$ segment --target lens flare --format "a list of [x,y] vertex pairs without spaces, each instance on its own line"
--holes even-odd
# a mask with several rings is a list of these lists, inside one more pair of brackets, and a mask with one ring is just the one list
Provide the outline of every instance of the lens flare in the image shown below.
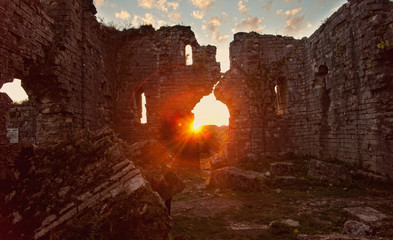
[[197,133],[200,131],[201,127],[200,123],[199,125],[197,121],[195,121],[191,124],[190,128],[192,132]]

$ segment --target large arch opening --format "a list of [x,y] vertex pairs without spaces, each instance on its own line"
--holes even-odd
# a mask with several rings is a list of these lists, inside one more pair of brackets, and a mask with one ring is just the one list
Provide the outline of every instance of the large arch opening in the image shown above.
[[212,93],[199,99],[191,96],[188,93],[177,95],[166,100],[162,108],[159,120],[158,133],[160,140],[170,151],[177,160],[189,165],[200,167],[200,162],[205,159],[206,160],[213,155],[220,154],[224,155],[224,149],[223,145],[227,141],[228,137],[229,111],[226,105],[216,99],[212,91]]
[[197,142],[199,146],[199,151],[202,167],[207,164],[207,160],[211,157],[215,155],[224,155],[224,146],[228,139],[228,128],[230,115],[228,107],[223,103],[217,100],[213,92],[209,95],[204,97],[197,103],[192,111],[194,115],[193,129],[197,137]]

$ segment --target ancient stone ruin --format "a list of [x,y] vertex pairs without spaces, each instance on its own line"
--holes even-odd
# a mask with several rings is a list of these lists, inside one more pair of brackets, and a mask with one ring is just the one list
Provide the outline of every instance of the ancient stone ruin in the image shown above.
[[[289,37],[252,33],[236,33],[230,47],[230,70],[222,76],[219,63],[215,59],[216,47],[199,45],[190,27],[181,26],[163,27],[157,30],[149,26],[120,31],[97,22],[95,15],[96,11],[92,0],[0,0],[0,86],[17,78],[22,80],[22,84],[29,96],[29,101],[20,105],[13,104],[6,94],[0,92],[0,164],[5,166],[10,156],[7,128],[19,128],[19,139],[21,143],[43,146],[56,144],[83,130],[111,129],[122,139],[130,144],[150,138],[171,142],[176,140],[181,131],[189,126],[193,119],[191,111],[201,98],[209,94],[216,83],[215,96],[228,106],[230,113],[229,138],[225,148],[225,157],[231,165],[249,159],[257,160],[266,157],[275,157],[287,154],[310,155],[320,158],[337,158],[391,178],[393,171],[393,2],[386,0],[351,0],[330,17],[312,36],[299,40]],[[76,210],[72,216],[42,210],[37,218],[40,223],[28,236],[42,237],[78,213],[79,205],[63,211]],[[162,202],[141,178],[138,186],[148,193],[153,206],[163,206]],[[96,168],[114,167],[107,177],[121,169],[115,164],[133,165],[132,160],[124,157],[107,166],[103,164]],[[141,95],[146,95],[147,123],[140,122],[142,112]],[[172,223],[158,207],[157,214],[163,217],[162,229],[167,232]],[[192,47],[193,65],[186,65],[186,46]],[[78,200],[80,204],[100,194],[98,190]],[[13,221],[18,222],[20,212],[13,211]],[[117,187],[128,188],[124,181]],[[106,195],[106,184],[101,191]],[[96,198],[91,205],[99,204]],[[130,190],[127,197],[135,193]],[[117,139],[109,142],[116,144]]]
[[231,68],[225,75],[216,88],[215,95],[228,106],[230,112],[229,139],[227,150],[228,158],[238,161],[245,157],[256,158],[261,155],[270,156],[288,153],[307,154],[322,157],[331,157],[369,167],[373,171],[393,176],[393,123],[392,119],[393,87],[393,59],[391,43],[385,46],[386,39],[390,43],[393,38],[392,3],[388,1],[350,1],[330,17],[311,37],[298,40],[288,37],[261,35],[254,33],[236,33],[230,47]]

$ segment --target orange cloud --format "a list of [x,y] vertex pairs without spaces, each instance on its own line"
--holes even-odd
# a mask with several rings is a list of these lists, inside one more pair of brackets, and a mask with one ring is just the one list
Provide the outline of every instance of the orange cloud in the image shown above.
[[115,15],[115,17],[121,19],[126,20],[124,19],[129,19],[131,16],[127,11],[123,10],[119,11],[121,12],[116,12]]
[[263,18],[255,17],[248,17],[250,18],[240,20],[240,23],[236,23],[235,28],[232,29],[232,32],[235,33],[241,31],[254,31],[259,32],[263,30],[264,28],[265,27],[261,25],[264,19]]

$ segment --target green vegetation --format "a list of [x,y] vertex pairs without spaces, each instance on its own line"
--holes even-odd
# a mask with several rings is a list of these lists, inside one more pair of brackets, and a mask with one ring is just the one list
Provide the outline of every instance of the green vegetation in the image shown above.
[[393,46],[393,39],[389,40],[385,40],[381,39],[380,41],[381,42],[377,44],[377,48],[381,49],[390,48],[388,47]]

